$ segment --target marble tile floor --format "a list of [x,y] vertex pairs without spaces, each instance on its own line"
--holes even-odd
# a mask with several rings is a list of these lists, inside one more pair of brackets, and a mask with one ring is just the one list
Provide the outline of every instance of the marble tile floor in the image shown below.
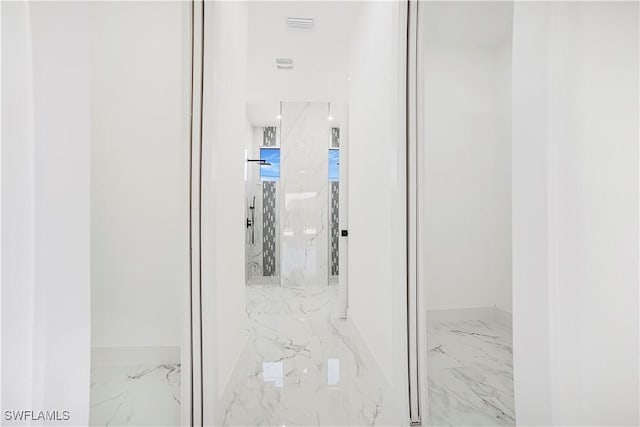
[[[393,401],[387,384],[350,321],[331,319],[329,315],[338,290],[334,287],[303,289],[290,289],[271,286],[252,286],[247,288],[247,312],[249,316],[249,343],[222,400],[225,406],[223,425],[249,426],[270,425],[316,425],[321,426],[397,425],[398,402]],[[428,364],[430,415],[429,426],[515,426],[513,394],[513,371],[510,328],[494,320],[438,322],[428,328],[429,357]],[[96,367],[92,369],[90,426],[178,426],[180,413],[180,365]]]
[[154,366],[126,366],[94,367],[91,372],[90,417],[90,426],[180,426],[180,380],[181,370],[179,364],[163,364]]
[[511,327],[494,320],[477,320],[473,321],[439,322],[430,325],[427,332],[428,357],[429,407],[430,405],[429,426],[515,426],[513,373],[512,340]]
[[[248,286],[247,290],[248,342],[222,398],[223,418],[216,425],[235,426],[381,426],[399,425],[399,403],[392,398],[390,388],[350,320],[331,319],[331,313],[337,294],[337,287],[295,289],[276,286]],[[180,422],[180,365],[93,367],[92,372],[90,426],[178,426]]]
[[247,290],[247,311],[249,319],[248,343],[222,399],[225,414],[221,424],[227,426],[334,426],[397,425],[398,405],[392,398],[388,385],[350,320],[331,319],[330,314],[337,295],[337,287],[308,288],[302,289],[261,286],[249,286]]

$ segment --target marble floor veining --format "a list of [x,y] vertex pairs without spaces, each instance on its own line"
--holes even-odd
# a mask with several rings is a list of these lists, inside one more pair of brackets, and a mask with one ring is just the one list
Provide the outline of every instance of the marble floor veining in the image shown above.
[[[276,286],[247,286],[248,343],[238,362],[221,400],[221,418],[216,425],[233,426],[379,426],[399,425],[398,417],[400,404],[390,390],[390,386],[350,320],[330,318],[337,295],[337,286],[299,289]],[[180,365],[175,364],[93,367],[91,374],[90,426],[180,426]]]
[[331,318],[332,307],[337,295],[336,287],[308,288],[302,289],[267,286],[249,286],[247,290],[247,311],[250,323],[248,345],[235,371],[223,398],[226,408],[222,425],[229,426],[337,426],[397,425],[398,404],[391,395],[389,386],[350,320]]
[[162,364],[153,366],[149,365],[94,367],[91,371],[90,426],[180,426],[180,397],[181,369],[179,364]]
[[[247,290],[248,344],[222,397],[222,418],[218,424],[228,426],[381,426],[402,425],[398,418],[400,404],[350,319],[331,319],[332,307],[337,295],[336,287],[295,289],[272,286],[248,286]],[[428,328],[429,426],[515,426],[511,328],[493,320],[438,322]],[[180,426],[180,364],[97,367],[92,368],[90,426]]]
[[512,345],[512,336],[510,327],[494,320],[478,320],[474,321],[437,322],[428,327],[427,340],[429,349],[427,366],[429,389],[429,425],[434,426],[515,426]]

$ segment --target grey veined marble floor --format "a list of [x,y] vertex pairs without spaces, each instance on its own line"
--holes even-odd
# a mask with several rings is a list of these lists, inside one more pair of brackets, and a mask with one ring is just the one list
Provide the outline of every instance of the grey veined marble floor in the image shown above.
[[228,426],[342,426],[397,425],[397,403],[392,398],[388,385],[350,320],[330,319],[337,291],[335,287],[300,289],[263,286],[247,287],[247,310],[250,320],[249,343],[225,393],[226,413],[222,424]]
[[427,342],[429,347],[428,366],[430,425],[435,426],[515,426],[513,377],[512,336],[510,327],[494,320],[477,320],[473,321],[441,322],[435,323],[428,328]]
[[[336,288],[290,289],[272,286],[249,286],[247,290],[247,311],[250,321],[248,345],[239,361],[222,399],[225,410],[221,426],[382,426],[399,425],[398,409],[402,403],[395,400],[390,388],[350,320],[330,319],[336,295]],[[429,357],[428,364],[430,416],[429,424],[433,426],[514,426],[513,371],[510,328],[494,320],[434,323],[428,330]],[[101,367],[92,369],[91,402],[91,426],[178,426],[180,422],[180,365],[158,365],[152,366]]]
[[[398,403],[389,391],[389,386],[351,321],[330,318],[337,295],[337,287],[294,289],[275,286],[247,286],[247,311],[249,319],[248,344],[238,362],[222,398],[224,417],[218,425],[235,426],[379,426],[398,425]],[[176,426],[180,425],[180,365],[95,367],[92,372],[90,426]]]
[[91,370],[91,381],[90,426],[180,426],[180,365],[174,364],[163,364],[152,366],[128,366],[96,367]]

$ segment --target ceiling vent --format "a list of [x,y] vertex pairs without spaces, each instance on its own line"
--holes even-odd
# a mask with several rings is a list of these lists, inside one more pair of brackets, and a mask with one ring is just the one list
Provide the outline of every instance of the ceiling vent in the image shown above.
[[287,17],[287,28],[292,29],[308,30],[312,30],[314,26],[314,20],[311,18],[299,18]]
[[284,70],[292,70],[293,68],[293,60],[290,58],[276,58],[276,65],[277,69]]

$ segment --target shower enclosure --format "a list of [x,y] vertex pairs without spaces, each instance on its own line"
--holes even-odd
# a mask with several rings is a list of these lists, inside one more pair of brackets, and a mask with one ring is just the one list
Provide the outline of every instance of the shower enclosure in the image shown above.
[[337,284],[339,256],[338,230],[339,226],[339,146],[340,130],[330,112],[330,103],[294,102],[282,102],[276,122],[273,126],[254,127],[247,133],[245,154],[246,228],[246,280],[249,285],[281,285],[285,287],[325,286],[329,284]]

